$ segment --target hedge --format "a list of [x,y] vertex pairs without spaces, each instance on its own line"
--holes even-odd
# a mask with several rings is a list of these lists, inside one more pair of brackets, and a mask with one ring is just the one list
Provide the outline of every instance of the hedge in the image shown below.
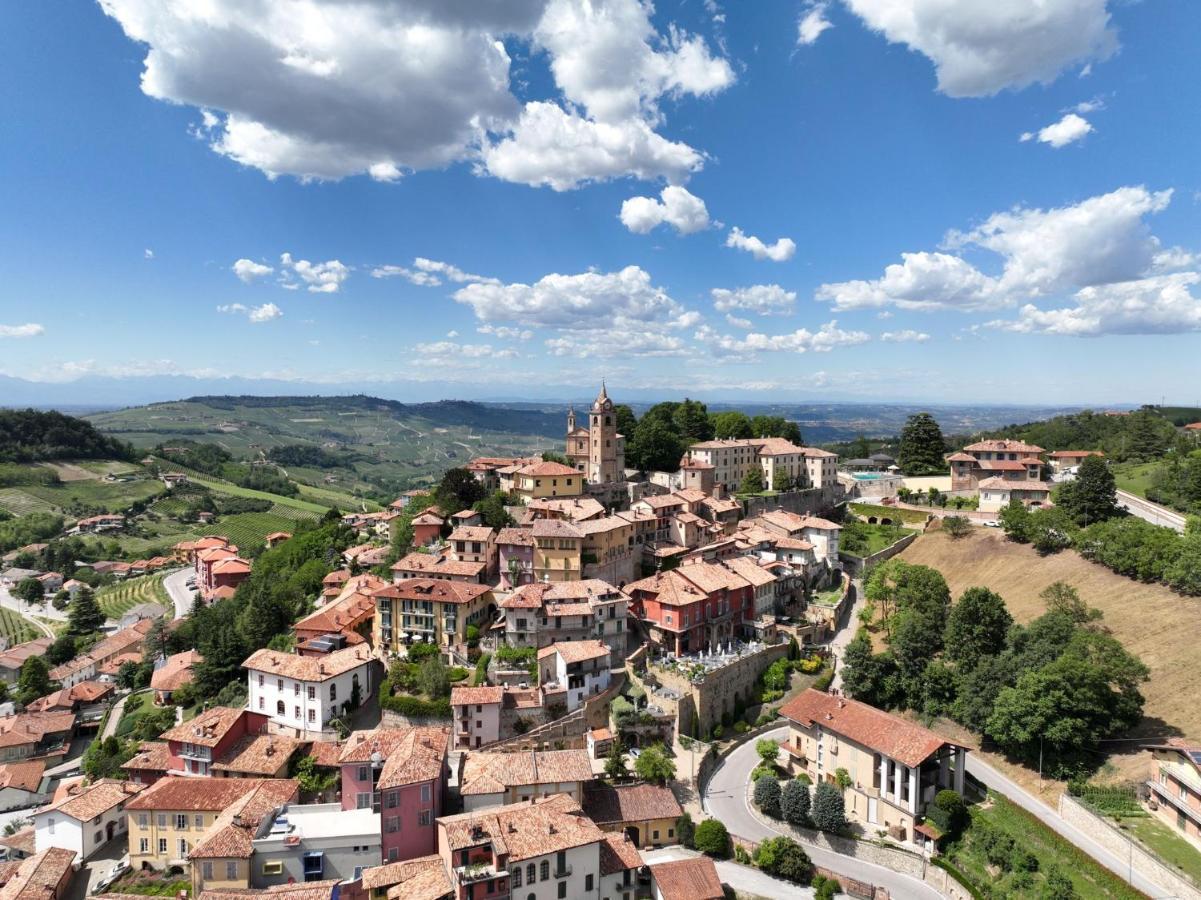
[[411,718],[451,718],[452,712],[449,700],[444,699],[432,701],[410,695],[401,694],[381,697],[380,704],[383,708]]

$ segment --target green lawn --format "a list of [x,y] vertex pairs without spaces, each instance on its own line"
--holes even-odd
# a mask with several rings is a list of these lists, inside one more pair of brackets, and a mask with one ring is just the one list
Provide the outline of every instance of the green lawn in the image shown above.
[[158,603],[166,609],[172,608],[172,602],[162,582],[162,573],[147,575],[103,587],[96,594],[98,605],[109,619],[118,619],[132,608],[143,603]]
[[842,596],[843,592],[841,587],[831,590],[818,593],[812,597],[811,602],[820,605],[832,607],[836,605]]
[[[890,525],[868,524],[860,524],[860,528],[865,530],[867,542],[866,547],[858,547],[853,550],[844,550],[846,553],[864,558],[885,549],[908,535],[914,533],[914,529],[907,529]],[[844,534],[843,547],[847,543]]]
[[6,638],[10,647],[16,644],[31,640],[43,635],[40,629],[38,629],[25,618],[15,611],[5,608],[0,608],[0,636]]
[[1150,816],[1124,818],[1118,823],[1120,828],[1133,834],[1138,840],[1161,858],[1197,883],[1201,885],[1201,852],[1160,820]]
[[[1024,810],[997,794],[990,794],[989,803],[972,808],[972,825],[958,843],[949,848],[947,858],[974,883],[984,896],[1038,897],[1045,882],[1045,874],[1049,868],[1056,868],[1070,879],[1081,900],[1140,900],[1143,896]],[[1038,859],[1037,871],[1030,873],[1014,872],[1008,859],[999,867],[991,866],[980,843],[985,829],[1013,840],[1017,849],[1026,851]]]
[[1159,463],[1152,462],[1143,464],[1129,463],[1116,464],[1111,467],[1118,488],[1145,498],[1147,489],[1151,486],[1151,475]]

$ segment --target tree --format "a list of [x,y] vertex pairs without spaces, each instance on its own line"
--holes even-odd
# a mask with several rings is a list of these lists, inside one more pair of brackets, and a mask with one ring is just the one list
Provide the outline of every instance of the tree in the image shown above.
[[1039,595],[1046,605],[1048,611],[1061,613],[1069,617],[1074,623],[1081,624],[1101,618],[1100,610],[1089,608],[1080,597],[1078,592],[1073,586],[1061,581],[1056,581],[1043,590]]
[[842,831],[846,827],[845,804],[842,793],[834,784],[823,782],[817,785],[812,799],[811,814],[815,827],[822,831],[834,833]]
[[1117,503],[1115,478],[1105,459],[1097,456],[1088,456],[1080,463],[1075,479],[1060,486],[1056,496],[1056,506],[1061,509],[1079,526],[1085,526],[1125,514]]
[[968,535],[972,530],[972,526],[970,522],[966,517],[960,516],[947,516],[942,521],[942,528],[952,539],[959,539]]
[[1002,528],[1009,539],[1017,543],[1029,543],[1031,539],[1031,519],[1029,509],[1016,498],[1014,498],[1000,511],[999,520]]
[[434,492],[436,502],[443,511],[450,514],[466,509],[470,509],[477,502],[484,499],[486,492],[481,482],[477,480],[471,472],[464,468],[453,468],[446,471]]
[[783,787],[781,799],[781,808],[782,818],[791,824],[803,827],[811,826],[810,813],[811,799],[808,785],[796,778],[788,781]]
[[657,743],[641,751],[635,762],[635,773],[644,780],[664,784],[669,780],[674,779],[676,774],[676,766],[674,760],[669,757],[661,743]]
[[936,420],[927,411],[909,416],[901,432],[897,461],[898,467],[907,475],[927,475],[944,473],[947,467],[944,457],[946,446],[941,430]]
[[736,411],[724,411],[710,415],[714,429],[714,436],[718,439],[746,439],[754,436],[750,418],[744,413]]
[[791,838],[781,836],[767,839],[761,842],[754,855],[754,863],[767,874],[800,884],[808,884],[812,879],[814,866],[803,848]]
[[685,847],[691,849],[695,849],[695,836],[696,828],[689,813],[685,811],[678,819],[676,825],[676,832],[677,838],[680,844]]
[[753,795],[754,803],[765,815],[777,819],[781,817],[781,808],[782,792],[779,780],[773,776],[767,775],[762,775],[754,782]]
[[997,655],[1004,648],[1007,635],[1013,620],[1000,596],[986,588],[974,587],[966,590],[951,610],[947,618],[944,640],[946,656],[962,670],[973,669],[981,657]]
[[927,818],[945,835],[953,837],[959,833],[966,825],[969,819],[966,806],[961,796],[953,790],[943,789],[936,794],[933,803],[927,808]]
[[763,476],[761,469],[757,467],[753,467],[745,475],[740,485],[739,492],[746,494],[754,494],[763,492],[765,488]]
[[780,748],[780,745],[775,741],[768,738],[761,738],[756,743],[756,751],[765,766],[774,766],[776,762]]
[[319,795],[334,787],[338,780],[338,774],[334,772],[322,771],[317,765],[312,756],[306,754],[299,757],[293,768],[292,775],[298,782],[301,792],[310,795]]
[[121,778],[124,774],[120,766],[134,755],[135,750],[133,746],[126,747],[120,739],[113,735],[103,740],[95,740],[90,743],[83,756],[82,769],[89,778],[96,780],[103,778]]
[[842,767],[838,767],[835,772],[835,782],[839,789],[843,791],[852,786],[853,780],[847,770]]
[[49,666],[45,658],[35,655],[27,658],[22,664],[17,684],[17,698],[22,704],[26,704],[51,692],[54,688],[54,684],[49,677]]
[[68,615],[68,633],[75,635],[85,635],[100,630],[104,623],[106,617],[100,609],[95,597],[90,588],[81,588],[72,602]]
[[885,681],[889,667],[881,656],[873,655],[871,639],[866,630],[861,629],[847,645],[841,661],[843,691],[853,698],[875,706],[886,706],[884,699],[886,695]]
[[44,600],[44,584],[35,577],[21,579],[12,590],[12,594],[27,603],[32,604],[41,604]]
[[708,855],[720,858],[725,858],[729,856],[730,840],[726,826],[718,819],[706,819],[696,826],[694,841],[695,849]]
[[484,525],[490,528],[499,529],[512,525],[514,521],[505,508],[509,498],[503,491],[496,491],[484,499],[476,502],[473,507],[475,511],[481,513]]
[[54,641],[47,650],[45,655],[50,664],[60,665],[76,657],[76,640],[74,636],[69,634],[62,634]]
[[1031,512],[1029,534],[1032,547],[1042,555],[1046,555],[1056,553],[1071,546],[1074,523],[1064,510],[1057,507],[1039,509]]
[[637,425],[637,420],[630,406],[626,404],[615,404],[613,409],[615,426],[618,434],[625,436],[628,440],[632,439]]
[[624,780],[630,776],[625,759],[626,748],[620,738],[616,738],[612,743],[605,765],[605,775],[612,781]]
[[638,423],[631,441],[627,449],[628,460],[639,469],[647,471],[677,471],[687,445],[675,428],[673,423],[660,417],[652,418],[649,411]]
[[714,436],[714,426],[709,417],[707,409],[704,403],[686,398],[675,409],[672,417],[678,432],[689,444],[704,441],[711,440]]
[[450,685],[448,669],[443,662],[440,653],[429,657],[421,663],[418,673],[418,682],[423,693],[431,699],[441,699],[450,695]]
[[1070,879],[1057,867],[1052,866],[1046,869],[1042,889],[1040,893],[1040,900],[1076,900],[1079,896]]

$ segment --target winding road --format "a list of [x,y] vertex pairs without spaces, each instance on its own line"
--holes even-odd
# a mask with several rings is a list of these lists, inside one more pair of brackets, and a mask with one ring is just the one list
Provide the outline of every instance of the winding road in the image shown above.
[[195,592],[186,586],[187,580],[195,575],[194,569],[189,566],[183,568],[164,577],[163,584],[174,605],[174,617],[177,619],[186,617],[190,613],[194,600]]
[[[722,821],[730,833],[754,841],[758,841],[780,835],[793,836],[789,831],[772,829],[751,812],[748,795],[751,772],[759,761],[754,741],[748,741],[734,750],[718,768],[708,782],[701,802],[706,814]],[[934,900],[941,897],[940,893],[920,880],[878,865],[836,853],[811,844],[804,844],[806,851],[815,864],[847,876],[887,888],[891,897],[897,900]],[[764,733],[763,738],[782,741],[787,735],[787,726]]]

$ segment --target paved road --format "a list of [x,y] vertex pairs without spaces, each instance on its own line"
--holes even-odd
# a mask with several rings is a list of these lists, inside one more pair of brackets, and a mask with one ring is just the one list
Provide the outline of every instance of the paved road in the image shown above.
[[48,618],[58,619],[65,618],[65,615],[54,609],[52,605],[48,604],[44,607],[40,605],[32,606],[13,596],[7,588],[0,587],[0,606],[14,611],[20,614],[45,636],[52,638],[56,637],[54,631],[47,625],[31,617],[34,614]]
[[[753,867],[726,860],[714,860],[721,881],[738,891],[748,893],[767,898],[814,898],[814,890],[772,877]],[[702,855],[697,852],[676,846],[657,850],[643,851],[641,855],[648,864],[692,858]]]
[[1118,504],[1132,514],[1153,524],[1168,527],[1180,532],[1184,532],[1186,520],[1185,516],[1126,491],[1118,490],[1117,494]]
[[186,617],[190,612],[193,605],[195,592],[186,586],[186,581],[195,574],[194,569],[190,567],[185,567],[164,577],[163,584],[174,605],[174,615],[176,619]]
[[117,728],[127,701],[131,697],[142,694],[149,693],[149,689],[144,689],[139,691],[135,691],[120,698],[111,708],[102,733],[98,737],[102,740],[115,735]]
[[[750,773],[758,762],[754,741],[749,741],[733,751],[711,777],[703,801],[703,808],[708,815],[720,819],[731,833],[755,841],[791,833],[771,828],[754,816],[749,808],[748,793]],[[816,864],[856,879],[886,887],[895,900],[932,900],[941,896],[936,890],[915,878],[898,873],[884,867],[846,856],[806,843],[805,850]],[[773,740],[781,740],[787,735],[787,727],[782,727],[762,735]]]
[[842,657],[846,647],[853,638],[858,629],[859,615],[865,604],[862,582],[858,580],[853,580],[850,589],[853,593],[853,603],[849,612],[845,614],[839,630],[829,642],[829,648],[834,658],[834,677],[831,683],[831,687],[838,690],[842,689]]
[[1132,884],[1138,890],[1154,898],[1166,898],[1166,893],[1161,887],[1140,875],[1137,869],[1131,870],[1129,857],[1116,855],[1107,850],[1082,831],[1062,819],[1057,811],[981,760],[969,753],[967,771],[978,780],[1028,811],[1049,827],[1098,862]]

